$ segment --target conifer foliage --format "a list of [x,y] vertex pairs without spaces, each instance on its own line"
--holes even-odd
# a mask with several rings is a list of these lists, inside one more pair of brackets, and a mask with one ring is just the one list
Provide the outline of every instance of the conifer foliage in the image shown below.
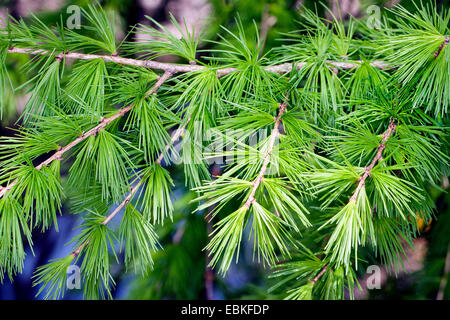
[[[61,25],[49,27],[36,17],[27,22],[9,17],[0,31],[0,103],[4,111],[4,90],[10,84],[6,61],[16,53],[32,56],[25,68],[31,79],[22,86],[29,90],[29,99],[21,115],[21,125],[14,136],[0,138],[0,280],[22,272],[26,246],[32,246],[31,230],[56,228],[63,201],[67,201],[70,213],[79,214],[83,220],[69,256],[57,258],[36,269],[34,280],[44,298],[62,298],[66,288],[66,269],[72,264],[79,264],[86,299],[110,298],[114,280],[110,271],[113,263],[124,263],[128,271],[146,275],[153,269],[152,255],[160,249],[156,229],[172,218],[174,209],[173,180],[168,167],[182,164],[186,185],[196,194],[194,214],[208,212],[214,227],[205,250],[210,256],[210,266],[224,276],[239,256],[242,242],[251,242],[255,260],[272,269],[277,284],[270,290],[287,299],[342,299],[358,285],[356,271],[367,263],[367,256],[376,257],[395,271],[402,267],[405,247],[418,235],[417,219],[431,220],[435,212],[429,193],[448,172],[447,114],[450,101],[450,11],[439,12],[432,6],[418,6],[414,14],[399,6],[392,10],[380,29],[372,29],[354,20],[344,25],[340,19],[323,20],[305,7],[297,30],[283,36],[279,47],[264,53],[261,39],[248,36],[238,18],[236,33],[223,27],[217,41],[207,44],[213,49],[201,51],[202,38],[171,17],[180,38],[150,18],[152,27],[141,25],[136,30],[151,36],[151,40],[137,43],[116,41],[114,23],[98,4],[82,10],[86,25],[80,30],[70,30]],[[178,56],[185,63],[173,64],[158,62],[155,58],[170,55]],[[209,167],[216,162],[223,166],[219,176],[210,176]],[[118,229],[108,224],[113,219],[119,222]]]

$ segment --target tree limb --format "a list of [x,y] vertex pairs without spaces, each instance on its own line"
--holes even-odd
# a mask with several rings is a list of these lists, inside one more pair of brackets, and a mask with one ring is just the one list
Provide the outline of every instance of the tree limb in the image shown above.
[[251,205],[255,202],[255,195],[258,188],[263,179],[264,175],[266,172],[268,165],[270,161],[270,156],[273,150],[276,140],[280,133],[279,128],[281,122],[281,118],[286,110],[287,104],[285,101],[280,104],[279,108],[279,112],[275,120],[274,128],[271,133],[268,148],[264,156],[264,161],[261,169],[257,177],[252,184],[252,190],[247,200],[244,205],[245,209],[249,209]]
[[323,275],[326,271],[328,267],[328,264],[325,264],[325,265],[321,270],[312,280],[313,283],[315,284]]
[[382,143],[378,146],[378,149],[376,154],[369,166],[365,167],[365,169],[364,173],[359,179],[359,183],[355,191],[352,196],[351,195],[350,201],[355,201],[359,193],[359,192],[365,184],[365,181],[370,174],[370,172],[378,161],[383,159],[382,158],[382,152],[384,151],[386,143],[395,130],[397,125],[395,119],[392,119],[389,124],[388,128],[383,135]]

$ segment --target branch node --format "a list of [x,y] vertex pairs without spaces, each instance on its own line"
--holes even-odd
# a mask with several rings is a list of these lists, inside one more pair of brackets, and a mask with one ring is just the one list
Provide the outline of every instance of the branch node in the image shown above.
[[60,62],[64,59],[65,53],[66,52],[62,52],[60,53],[56,56],[56,60],[60,61]]
[[434,54],[434,55],[437,59],[438,56],[446,45],[448,45],[450,41],[450,36],[445,36],[445,38],[443,42],[439,47],[438,49]]

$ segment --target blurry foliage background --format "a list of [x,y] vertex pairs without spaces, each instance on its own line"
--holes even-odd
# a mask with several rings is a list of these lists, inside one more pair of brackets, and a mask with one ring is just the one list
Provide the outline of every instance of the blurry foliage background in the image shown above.
[[[205,267],[207,263],[204,248],[207,242],[208,227],[202,212],[192,214],[195,208],[190,202],[195,196],[184,187],[184,178],[181,168],[171,167],[176,186],[173,191],[176,198],[173,222],[168,222],[157,230],[163,249],[154,254],[155,269],[147,278],[141,278],[128,275],[120,264],[111,269],[116,285],[112,295],[117,299],[252,299],[279,298],[267,294],[267,289],[273,282],[268,277],[268,270],[252,261],[251,244],[242,248],[238,264],[233,264],[225,278],[215,275]],[[209,40],[218,40],[216,35],[222,25],[234,30],[236,16],[240,17],[248,35],[255,34],[254,23],[260,30],[265,52],[276,46],[281,34],[296,30],[296,21],[303,5],[318,11],[324,17],[329,14],[317,1],[283,0],[109,0],[100,2],[104,8],[114,14],[120,32],[116,35],[120,41],[129,34],[133,25],[144,22],[144,16],[148,15],[169,28],[169,11],[179,21],[183,21]],[[450,263],[450,214],[448,188],[448,178],[444,177],[443,190],[434,194],[437,210],[437,221],[421,222],[423,235],[415,241],[415,250],[410,251],[405,270],[396,278],[388,277],[383,271],[382,290],[364,290],[356,293],[356,297],[362,299],[435,299],[439,296],[447,300],[450,296],[450,285],[446,285]],[[37,289],[32,287],[31,274],[35,267],[44,264],[50,259],[68,254],[70,248],[65,245],[75,233],[73,228],[81,224],[77,216],[63,214],[59,219],[59,233],[52,229],[45,233],[35,232],[33,239],[35,244],[34,255],[28,250],[24,271],[13,283],[6,281],[0,288],[0,299],[34,299]],[[50,25],[57,23],[61,14],[68,16],[66,9],[71,5],[85,6],[92,1],[32,0],[9,1],[0,0],[0,18],[5,18],[7,12],[16,17],[29,17],[30,10]],[[391,7],[399,2],[409,10],[414,10],[413,1],[341,0],[339,6],[343,20],[351,15],[363,21],[368,18],[368,8],[372,5],[380,6],[382,15],[387,13],[383,11],[383,7]],[[0,135],[12,135],[11,129],[17,125],[17,119],[27,99],[27,88],[8,93],[9,102],[0,124]],[[20,70],[30,57],[17,55],[7,61],[13,86],[17,88],[28,80],[30,76]],[[81,299],[81,290],[69,290],[64,299]],[[338,16],[338,7],[333,0],[324,3]],[[200,49],[207,50],[214,44],[203,41]],[[445,0],[436,2],[438,6],[448,7],[450,3]],[[359,279],[363,280],[369,276],[360,270]],[[138,35],[133,41],[139,41]],[[445,289],[438,290],[444,285]]]

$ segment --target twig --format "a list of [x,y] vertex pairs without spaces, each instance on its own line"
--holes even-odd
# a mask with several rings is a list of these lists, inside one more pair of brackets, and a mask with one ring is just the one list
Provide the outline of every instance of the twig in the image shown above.
[[350,201],[355,201],[359,193],[359,192],[365,184],[365,181],[370,174],[370,172],[378,161],[382,159],[382,153],[386,146],[385,145],[388,140],[395,130],[397,125],[395,120],[393,119],[392,119],[389,124],[388,128],[383,135],[382,143],[378,146],[378,149],[376,154],[369,166],[365,167],[364,173],[359,179],[359,183],[355,191],[352,196],[351,195]]
[[120,203],[110,215],[108,215],[102,223],[104,225],[108,224],[123,207],[127,205],[135,193],[138,188],[138,184],[136,187],[130,187],[130,191],[123,201]]
[[[370,175],[371,171],[378,161],[382,160],[382,154],[386,146],[386,143],[391,136],[395,131],[397,124],[395,119],[391,119],[387,129],[383,134],[382,142],[378,145],[378,149],[376,154],[369,165],[365,169],[363,175],[359,178],[359,182],[357,187],[354,192],[349,201],[356,201],[358,195],[360,191],[365,185],[365,181]],[[321,271],[312,281],[315,284],[328,268],[328,264],[326,264]]]
[[[163,63],[150,60],[144,60],[125,58],[113,55],[103,55],[87,54],[72,52],[65,52],[64,55],[67,58],[72,58],[84,60],[98,59],[102,59],[106,61],[129,65],[145,67],[165,71],[153,88],[148,93],[148,95],[155,93],[162,84],[175,73],[182,72],[192,72],[205,69],[208,67],[190,64],[186,65]],[[40,164],[35,168],[39,169],[55,160],[60,159],[62,155],[88,137],[96,134],[110,123],[122,116],[132,109],[133,105],[130,105],[121,109],[115,114],[108,118],[104,118],[100,124],[80,136],[72,142],[59,150],[51,157]],[[291,71],[293,67],[300,70],[306,63],[301,62],[296,64],[288,63],[264,67],[265,70],[276,73],[287,73]],[[9,48],[8,52],[12,53],[31,54],[48,55],[53,53],[48,51],[23,48]],[[363,62],[359,60],[354,63],[348,62],[342,62],[326,61],[331,65],[337,68],[346,69],[352,69],[357,67]],[[223,68],[217,70],[218,78],[237,70],[236,68]],[[375,61],[370,64],[379,69],[389,68],[389,65],[381,61]],[[5,187],[0,188],[0,198],[18,182],[14,181]]]
[[312,280],[312,282],[315,284],[323,275],[326,271],[328,267],[328,264],[326,264],[316,276],[316,278],[315,276]]
[[281,121],[281,117],[284,113],[288,104],[285,101],[280,104],[278,116],[276,117],[274,127],[271,133],[268,148],[264,156],[264,161],[261,169],[257,177],[253,182],[252,186],[252,190],[247,200],[244,205],[245,209],[249,209],[251,205],[255,202],[255,197],[254,197],[259,186],[262,181],[267,169],[268,165],[270,161],[270,156],[273,150],[276,140],[280,133],[279,128]]
[[166,70],[162,76],[160,77],[159,78],[155,84],[146,94],[147,97],[153,94],[157,94],[156,93],[162,85],[163,84],[173,75],[173,72]]
[[267,38],[268,33],[270,29],[271,28],[276,24],[277,20],[278,19],[274,16],[270,15],[269,8],[270,7],[266,4],[264,7],[261,20],[260,35],[260,39],[261,45],[259,49],[259,57],[261,57]]
[[[112,62],[124,65],[130,65],[165,71],[154,86],[147,94],[150,95],[155,93],[163,83],[169,79],[173,74],[181,72],[192,72],[206,69],[208,67],[191,64],[186,65],[163,63],[155,61],[125,58],[114,55],[106,55],[86,54],[74,52],[66,52],[57,55],[57,59],[70,58],[83,60],[102,59],[107,62]],[[71,149],[90,136],[95,135],[113,121],[121,117],[133,108],[132,104],[121,109],[111,117],[102,119],[101,123],[87,132],[82,134],[72,142],[56,151],[53,155],[36,166],[38,170],[56,160],[61,159],[63,154]],[[287,103],[284,102],[280,104],[280,110],[275,122],[274,128],[271,134],[268,149],[264,157],[264,162],[258,176],[253,183],[253,188],[244,206],[248,209],[255,200],[254,196],[263,178],[270,160],[270,156],[279,133],[279,126],[281,121],[281,117],[285,111]],[[293,64],[288,62],[283,64],[264,67],[265,70],[276,73],[285,73],[290,72],[293,68],[300,69],[307,63],[299,63]],[[9,53],[48,55],[52,54],[50,51],[25,48],[8,48]],[[102,223],[106,225],[131,199],[137,188],[131,188],[130,192],[124,200]],[[343,69],[350,69],[357,68],[362,61],[357,61],[353,62],[344,62],[326,61],[332,66]],[[219,77],[226,75],[237,70],[236,68],[224,68],[216,70]],[[14,186],[17,184],[17,179],[5,187],[0,187],[0,198]],[[389,68],[388,64],[382,61],[375,61],[370,64],[378,68]],[[88,241],[79,246],[72,254],[76,257],[81,251],[84,246],[88,244]],[[172,144],[183,132],[178,129],[171,142]],[[162,152],[156,162],[160,164],[163,158]]]
[[[174,144],[184,133],[185,132],[185,128],[188,124],[190,122],[191,118],[189,117],[185,124],[176,130],[174,134],[171,139],[170,143],[166,145],[165,150],[166,154],[170,148],[170,146]],[[164,156],[163,152],[161,152],[157,160],[156,159],[156,163],[160,165],[162,161]]]
[[[112,62],[123,65],[130,65],[140,67],[146,67],[152,69],[167,71],[174,73],[183,72],[192,72],[203,68],[201,66],[189,65],[183,65],[164,63],[159,62],[151,60],[146,60],[126,58],[115,55],[109,55],[87,54],[75,52],[65,52],[64,55],[67,58],[77,59],[81,60],[85,60],[102,59],[107,62]],[[13,47],[8,49],[9,53],[29,54],[36,55],[49,55],[53,53],[47,50],[24,48],[17,48]]]

